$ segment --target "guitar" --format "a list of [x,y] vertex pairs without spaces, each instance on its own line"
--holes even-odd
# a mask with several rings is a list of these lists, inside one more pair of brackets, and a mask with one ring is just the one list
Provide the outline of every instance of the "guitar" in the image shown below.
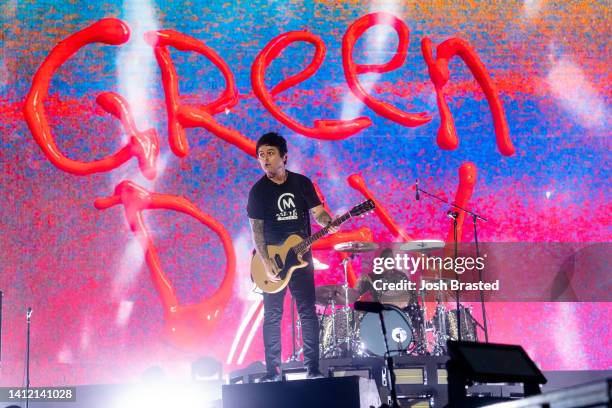
[[287,286],[292,275],[295,270],[307,266],[308,262],[302,259],[303,256],[314,242],[328,234],[330,227],[337,227],[349,219],[363,214],[374,209],[375,205],[372,200],[368,200],[354,207],[348,212],[334,220],[328,225],[309,237],[304,239],[297,235],[292,235],[287,238],[282,245],[268,245],[267,250],[271,260],[275,263],[278,271],[275,275],[281,280],[275,281],[269,281],[262,259],[255,251],[251,262],[251,278],[257,287],[264,292],[269,293],[276,293],[281,291]]

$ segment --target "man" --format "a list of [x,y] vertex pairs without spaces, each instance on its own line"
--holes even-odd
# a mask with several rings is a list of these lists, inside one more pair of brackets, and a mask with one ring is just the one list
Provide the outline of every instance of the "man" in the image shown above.
[[[395,290],[383,289],[383,284],[394,284],[399,287],[406,284],[409,280],[405,273],[396,269],[385,269],[380,275],[372,272],[362,275],[356,283],[355,288],[360,296],[364,295],[373,301],[393,305],[401,309],[406,309],[411,302],[417,302],[416,291],[409,291],[405,289],[399,289]],[[380,252],[379,257],[385,260],[389,258],[393,259],[394,255],[392,249],[387,248]],[[375,288],[375,281],[380,281],[377,283]]]
[[[262,259],[269,280],[276,281],[277,268],[268,255],[267,245],[280,245],[293,233],[305,238],[311,234],[309,211],[319,225],[326,226],[333,220],[325,210],[318,197],[311,181],[303,175],[286,170],[287,156],[287,147],[285,139],[276,133],[266,133],[257,141],[256,150],[259,163],[266,174],[254,184],[249,193],[247,211],[257,253]],[[315,307],[314,272],[310,250],[303,259],[309,263],[307,267],[297,269],[293,274],[288,285],[296,302],[303,331],[304,355],[304,363],[308,371],[308,378],[319,378],[323,377],[319,370],[319,330]],[[280,325],[286,288],[276,294],[264,293],[264,320],[263,331],[267,372],[261,381],[278,381],[282,378],[280,374],[281,354],[281,334]],[[329,232],[336,232],[338,228],[332,227]]]

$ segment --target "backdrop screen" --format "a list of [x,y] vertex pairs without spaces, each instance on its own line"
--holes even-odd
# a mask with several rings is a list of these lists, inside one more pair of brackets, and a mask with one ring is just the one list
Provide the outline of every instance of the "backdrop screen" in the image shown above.
[[[231,370],[263,359],[261,297],[252,291],[249,268],[253,245],[246,210],[248,191],[263,173],[255,157],[255,140],[265,132],[275,131],[285,136],[289,146],[287,169],[310,176],[331,212],[339,215],[369,197],[378,203],[377,212],[344,224],[340,233],[315,247],[314,256],[330,268],[316,274],[316,285],[342,283],[341,256],[330,248],[338,241],[402,242],[419,239],[454,240],[446,206],[424,195],[416,202],[414,185],[483,214],[489,221],[479,223],[478,239],[483,242],[610,242],[610,46],[609,7],[606,2],[524,1],[449,2],[396,1],[253,1],[245,2],[134,0],[93,2],[4,0],[0,6],[0,163],[0,226],[0,289],[4,294],[0,384],[22,383],[26,343],[26,309],[31,306],[31,380],[34,385],[110,383],[133,380],[149,367],[160,366],[173,375],[189,377],[190,363],[202,356],[213,356]],[[487,304],[491,342],[521,344],[543,370],[611,369],[610,302],[500,302]],[[460,215],[458,240],[471,243],[474,237],[471,219]],[[283,357],[291,354],[290,313],[283,319]],[[539,272],[517,264],[517,279],[528,281]],[[355,260],[349,274],[351,283],[368,270]]]

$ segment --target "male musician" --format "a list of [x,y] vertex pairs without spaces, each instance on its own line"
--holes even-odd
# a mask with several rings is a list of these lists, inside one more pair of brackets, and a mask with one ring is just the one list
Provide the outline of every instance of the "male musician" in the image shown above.
[[[254,184],[249,193],[247,211],[257,253],[262,259],[269,280],[278,282],[276,265],[270,258],[267,251],[267,245],[280,245],[293,233],[305,238],[311,234],[309,211],[320,226],[327,226],[333,219],[325,210],[318,197],[311,181],[303,175],[286,170],[287,156],[287,145],[285,139],[276,133],[266,133],[258,141],[256,145],[258,160],[265,175]],[[294,271],[288,285],[295,300],[303,329],[304,363],[308,371],[308,378],[319,378],[323,377],[319,370],[319,332],[318,321],[315,311],[315,298],[314,275],[311,251],[302,258],[308,262],[308,266]],[[267,372],[261,381],[278,381],[282,378],[280,374],[281,354],[281,334],[280,325],[286,288],[277,293],[264,293],[264,318],[263,331]],[[338,228],[332,227],[329,232],[336,232]]]
[[[393,305],[402,309],[408,306],[410,301],[416,301],[416,292],[403,289],[393,290],[383,289],[382,283],[399,285],[404,284],[409,281],[407,275],[403,272],[396,269],[385,269],[380,275],[373,272],[362,275],[356,283],[355,288],[360,296],[365,295],[369,296],[374,301]],[[384,260],[388,258],[393,259],[393,251],[389,248],[382,250],[379,256]],[[378,285],[375,285],[375,281],[379,281]]]

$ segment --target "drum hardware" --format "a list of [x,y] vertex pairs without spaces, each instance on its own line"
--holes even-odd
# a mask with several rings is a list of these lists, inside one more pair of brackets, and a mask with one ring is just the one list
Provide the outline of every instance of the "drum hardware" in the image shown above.
[[[433,341],[432,354],[436,356],[446,355],[447,353],[446,343],[449,338],[448,329],[448,323],[447,319],[448,313],[444,304],[446,292],[442,290],[443,285],[437,285],[435,296],[436,304],[434,315],[429,323],[429,330],[433,332]],[[443,282],[447,284],[448,287],[449,279],[438,277],[423,277],[422,280],[426,282]],[[425,308],[426,303],[425,299],[427,290],[422,290],[421,292],[422,302]]]
[[412,302],[408,305],[406,312],[411,323],[413,331],[413,337],[414,347],[411,353],[418,355],[426,355],[430,353],[427,348],[426,333],[426,326],[424,310],[418,303]]
[[365,313],[360,321],[359,328],[359,335],[362,349],[368,353],[377,356],[384,357],[387,350],[385,343],[386,341],[389,347],[388,352],[393,356],[397,356],[411,353],[414,349],[413,344],[413,327],[407,315],[400,309],[392,305],[384,305],[387,310],[382,311],[387,329],[386,338],[383,338],[381,331],[380,319],[378,313],[373,313],[369,312]]
[[344,252],[353,254],[373,251],[378,249],[379,247],[377,243],[371,242],[354,241],[350,242],[345,242],[334,245],[334,250],[340,252]]
[[[434,317],[432,320],[432,325],[434,329],[434,344],[432,354],[436,356],[439,356],[447,354],[446,343],[448,339],[447,331],[446,326],[446,309],[443,303],[438,302],[435,312]],[[435,322],[435,316],[439,316],[439,319],[436,326]]]
[[410,252],[416,251],[419,252],[424,252],[430,250],[436,249],[440,249],[445,247],[446,243],[441,240],[428,239],[424,240],[416,240],[403,243],[399,245],[399,249],[403,251]]
[[348,299],[349,301],[348,288],[349,290],[348,279],[348,263],[352,261],[354,254],[352,254],[349,256],[344,258],[341,262],[343,266],[344,276],[344,281],[343,286],[345,294],[345,299],[344,312],[345,314],[347,331],[346,331],[344,340],[346,344],[347,357],[351,357],[352,355],[350,348],[352,347],[350,343],[354,334],[350,332],[349,327],[350,327],[349,314],[350,309]]
[[319,286],[315,288],[315,297],[316,303],[327,307],[333,300],[335,304],[354,303],[358,298],[358,292],[352,288],[345,290],[344,285],[327,285],[323,286]]
[[[326,314],[321,317],[320,350],[322,358],[342,357],[347,355],[351,356],[358,349],[358,345],[355,340],[355,317],[352,308],[349,311],[347,320],[346,312],[344,307],[337,308],[334,303],[332,313]],[[347,346],[346,337],[350,339]]]
[[[348,263],[352,261],[356,254],[360,253],[369,252],[378,249],[378,244],[371,242],[363,242],[355,241],[353,242],[347,242],[334,245],[334,250],[341,252],[347,252],[351,255],[342,260],[344,276],[343,288],[345,293],[343,312],[345,314],[346,324],[346,331],[344,340],[347,357],[352,357],[354,348],[353,342],[355,341],[355,330],[351,330],[351,324],[349,316],[350,310],[349,304],[349,289],[353,290],[355,289],[349,288],[348,279]],[[356,297],[350,302],[353,303],[356,299]]]
[[449,311],[447,317],[447,328],[449,332],[449,339],[454,340],[459,337],[459,330],[461,330],[461,335],[464,341],[470,341],[474,342],[478,341],[476,328],[478,324],[473,317],[471,307],[460,306],[462,319],[460,329],[458,325],[458,314],[456,310]]
[[[385,356],[382,343],[387,342],[392,355],[412,354],[417,355],[447,355],[446,341],[462,336],[467,340],[477,341],[476,326],[482,327],[472,316],[471,310],[459,304],[459,309],[447,310],[444,285],[437,285],[429,290],[424,289],[412,294],[389,294],[386,299],[381,298],[388,310],[384,311],[388,329],[386,338],[380,338],[380,324],[370,312],[358,317],[349,305],[358,299],[359,293],[348,286],[348,264],[359,253],[368,252],[377,248],[376,244],[364,242],[350,242],[336,245],[334,249],[352,254],[342,261],[344,276],[344,282],[340,284],[322,286],[315,288],[317,303],[326,307],[320,319],[321,334],[320,341],[322,358],[368,356]],[[441,248],[442,242],[434,240],[423,240],[406,243],[406,251],[411,244],[413,251],[425,251]],[[426,295],[434,291],[436,304],[433,317],[428,320]],[[438,270],[433,277],[421,277],[422,280],[430,282],[443,282],[450,286],[448,278],[442,278]],[[393,304],[394,300],[401,301],[402,309]],[[433,332],[433,339],[429,341],[427,333]]]
[[[393,357],[389,348],[388,339],[388,333],[386,327],[387,326],[385,312],[391,312],[395,311],[405,318],[401,310],[394,306],[381,304],[377,302],[355,302],[355,310],[372,311],[376,310],[377,313],[367,313],[366,316],[376,314],[379,319],[385,347],[384,353],[383,355],[385,359],[385,366],[389,372],[390,382],[391,408],[400,408],[398,401],[396,389],[396,379],[394,369]],[[393,329],[391,335],[399,340],[402,336],[401,332],[398,332],[397,329]]]
[[[344,275],[343,285],[328,285],[315,288],[315,294],[317,303],[325,305],[327,309],[331,305],[331,315],[323,315],[321,319],[321,334],[320,341],[322,357],[337,357],[341,356],[352,357],[358,348],[356,341],[354,318],[353,312],[349,305],[357,300],[359,295],[355,289],[348,287],[348,264],[354,258],[355,254],[372,251],[378,248],[377,243],[353,241],[341,243],[334,245],[334,250],[351,254],[342,260]],[[342,333],[338,336],[337,318],[343,319],[341,327]],[[343,305],[339,313],[335,305]],[[329,332],[331,328],[331,339]]]
[[[316,302],[321,305],[325,305],[325,310],[320,319],[320,349],[322,358],[340,357],[345,353],[349,352],[351,348],[351,343],[354,337],[354,328],[351,323],[352,311],[348,304],[352,303],[358,298],[358,294],[356,290],[352,288],[345,288],[345,285],[328,285],[315,287],[315,294]],[[343,305],[339,311],[337,305]],[[332,311],[327,315],[328,309]]]
[[[436,308],[436,312],[432,320],[432,324],[435,334],[434,355],[445,355],[448,351],[446,345],[447,340],[457,340],[459,337],[459,326],[461,329],[461,335],[464,341],[478,341],[477,330],[478,322],[473,318],[471,308],[460,305],[460,312],[455,309],[451,310],[447,310],[441,302]],[[461,326],[458,325],[458,317],[459,313],[462,317],[461,322]]]
[[[323,313],[320,317],[319,325],[320,329],[319,344],[321,357],[326,358],[335,356],[336,352],[336,341],[337,337],[336,332],[336,303],[334,298],[330,297],[328,302],[325,305],[325,309]],[[331,314],[327,315],[326,313],[329,307],[331,307]],[[329,333],[330,329],[332,333]]]

